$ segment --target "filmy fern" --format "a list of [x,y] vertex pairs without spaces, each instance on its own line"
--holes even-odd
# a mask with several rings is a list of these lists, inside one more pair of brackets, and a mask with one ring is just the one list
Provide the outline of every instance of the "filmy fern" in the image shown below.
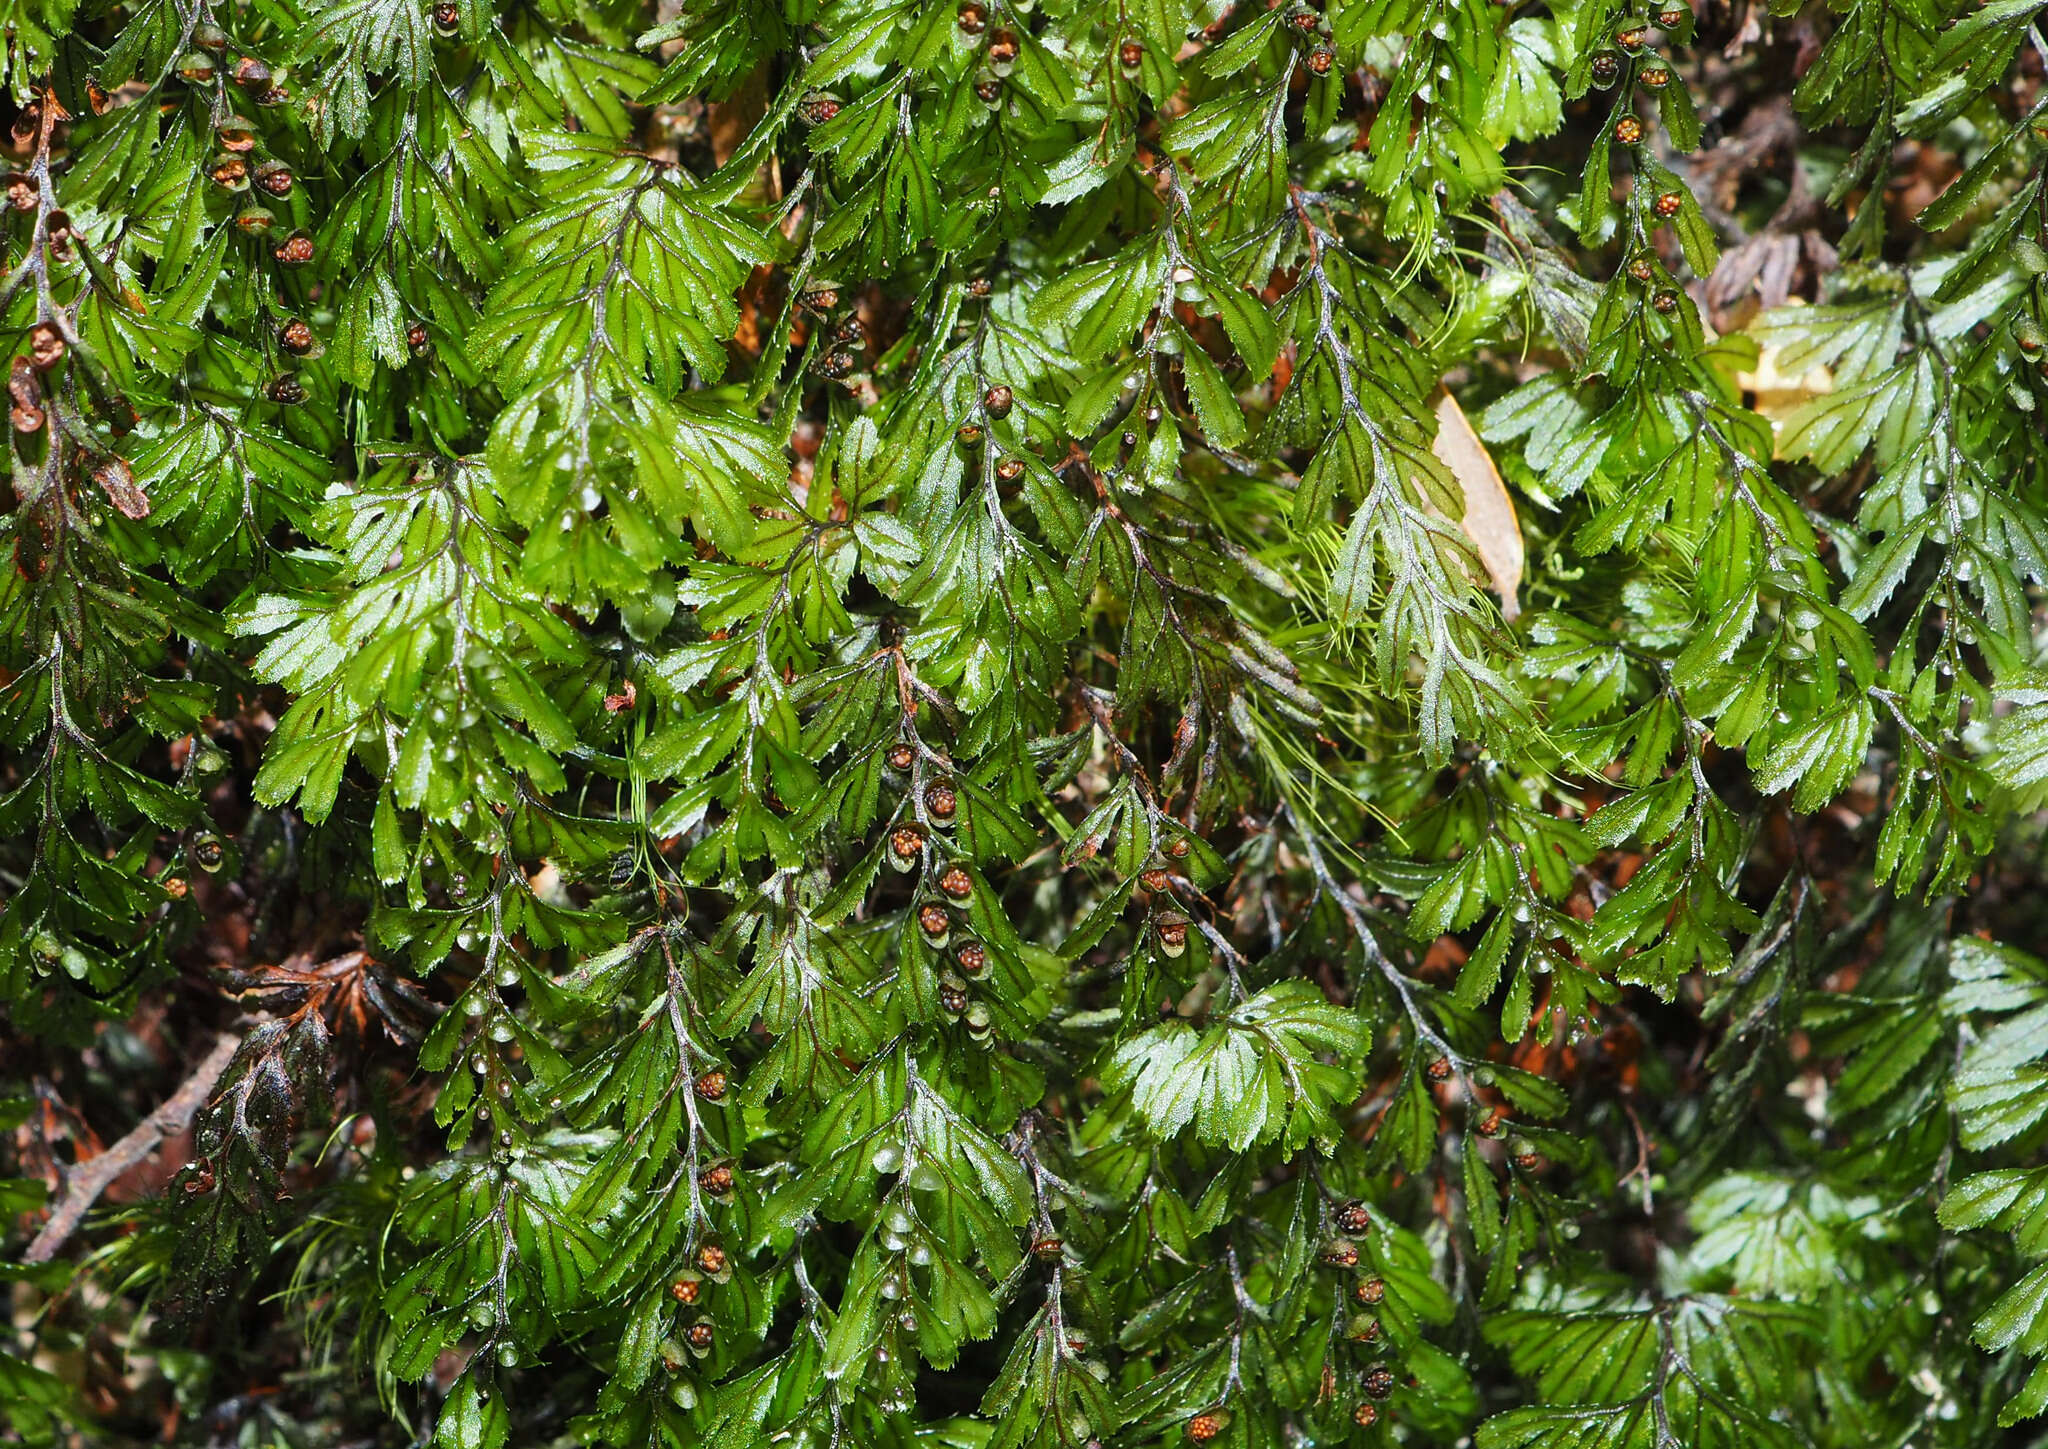
[[770,1446],[1478,1445],[1482,1449],[1993,1446],[2048,1405],[2048,971],[2039,958],[2048,563],[2048,106],[2039,0],[1783,0],[1780,4],[1305,0],[17,0],[3,7],[9,132],[0,233],[12,489],[0,522],[0,1198],[23,1241],[0,1393],[8,1441]]

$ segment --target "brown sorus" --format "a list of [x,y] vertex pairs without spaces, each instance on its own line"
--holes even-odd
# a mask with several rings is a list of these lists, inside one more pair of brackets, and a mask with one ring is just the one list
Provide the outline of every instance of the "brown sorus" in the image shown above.
[[37,322],[30,330],[29,339],[30,344],[29,361],[37,371],[47,371],[56,366],[63,358],[66,352],[66,340],[52,322]]

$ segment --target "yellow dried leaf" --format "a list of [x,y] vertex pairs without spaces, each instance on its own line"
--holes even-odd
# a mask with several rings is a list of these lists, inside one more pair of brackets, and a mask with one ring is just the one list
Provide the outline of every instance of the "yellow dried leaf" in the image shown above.
[[1788,376],[1777,369],[1778,350],[1774,345],[1761,348],[1755,370],[1736,373],[1736,385],[1754,398],[1753,409],[1771,421],[1775,430],[1793,410],[1832,390],[1832,378],[1828,367],[1815,366],[1796,376]]
[[1439,426],[1432,450],[1459,483],[1464,501],[1463,527],[1502,602],[1502,614],[1511,621],[1519,615],[1518,593],[1525,562],[1525,548],[1514,506],[1492,457],[1455,399],[1447,390],[1438,390],[1434,405]]
[[[1779,350],[1774,344],[1760,347],[1756,368],[1735,373],[1735,384],[1754,401],[1750,404],[1756,412],[1770,421],[1775,435],[1793,410],[1833,390],[1831,371],[1823,366],[1815,366],[1798,375],[1784,374],[1777,366]],[[1804,298],[1787,298],[1786,306],[1806,306]]]

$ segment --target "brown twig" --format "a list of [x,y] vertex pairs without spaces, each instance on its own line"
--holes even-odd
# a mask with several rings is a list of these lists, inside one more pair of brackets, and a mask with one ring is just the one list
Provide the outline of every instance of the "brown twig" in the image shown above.
[[1632,1104],[1624,1096],[1621,1103],[1633,1128],[1638,1154],[1636,1165],[1618,1180],[1621,1185],[1640,1178],[1643,1209],[1646,1217],[1654,1217],[1651,1163],[1653,1148],[1639,1116]]
[[224,1035],[177,1090],[145,1119],[105,1151],[76,1165],[67,1174],[63,1197],[27,1249],[24,1260],[32,1264],[50,1261],[79,1225],[83,1217],[110,1184],[149,1155],[166,1137],[185,1130],[242,1043],[239,1035]]

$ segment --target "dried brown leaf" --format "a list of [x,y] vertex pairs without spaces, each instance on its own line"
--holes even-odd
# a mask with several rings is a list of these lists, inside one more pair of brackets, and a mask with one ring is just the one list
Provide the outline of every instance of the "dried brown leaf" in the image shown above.
[[1511,621],[1519,615],[1518,593],[1525,561],[1525,546],[1514,507],[1494,460],[1455,399],[1447,390],[1439,390],[1434,406],[1439,426],[1432,450],[1459,482],[1465,506],[1462,525],[1502,602],[1502,614]]

